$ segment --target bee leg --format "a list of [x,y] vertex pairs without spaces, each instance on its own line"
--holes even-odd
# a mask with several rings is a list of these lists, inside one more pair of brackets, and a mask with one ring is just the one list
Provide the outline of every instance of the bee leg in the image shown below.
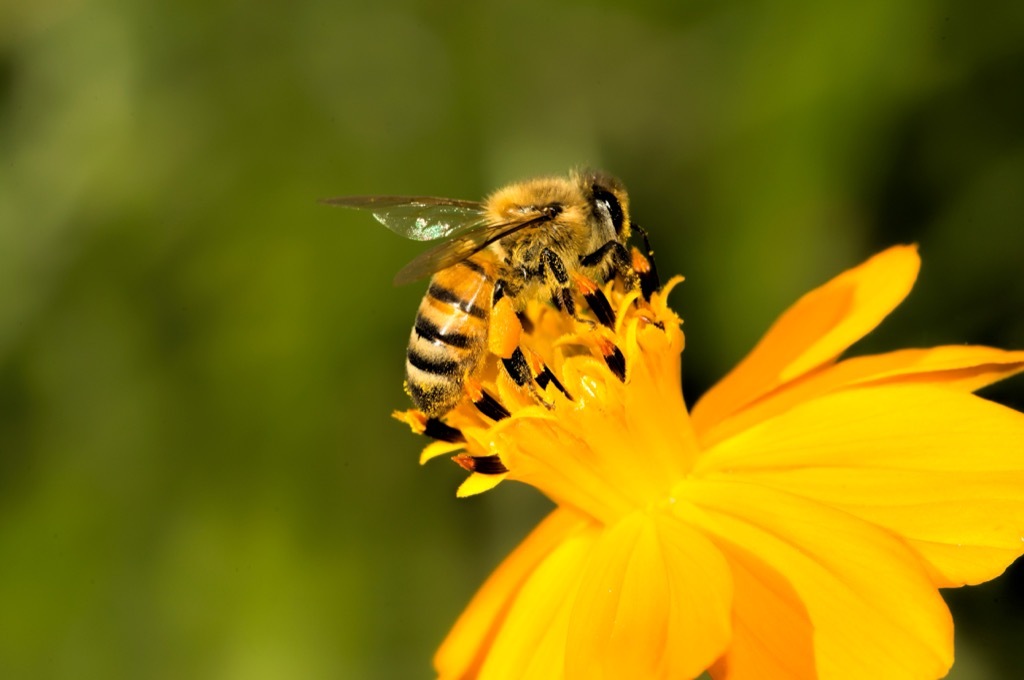
[[514,297],[519,293],[519,288],[514,286],[504,279],[498,279],[495,284],[492,295],[491,305],[492,309],[502,299],[506,297]]
[[[495,284],[492,295],[488,334],[488,350],[505,362],[510,354],[510,349],[518,346],[522,328],[512,305],[510,296],[515,294],[515,290],[506,280],[498,279]],[[510,412],[497,399],[484,390],[476,380],[467,380],[465,385],[467,394],[474,405],[482,414],[496,421],[510,417]]]
[[565,312],[574,318],[579,321],[587,321],[576,316],[576,306],[575,301],[572,295],[572,291],[567,287],[556,288],[552,295],[551,300],[552,304],[558,309]]
[[522,351],[520,347],[516,347],[508,358],[501,359],[504,368],[515,384],[522,387],[533,381],[533,375]]
[[561,257],[551,249],[545,248],[540,255],[540,271],[542,276],[545,268],[549,271],[557,283],[563,285],[567,284],[569,280],[569,276]]
[[653,250],[650,245],[648,233],[638,225],[632,224],[633,229],[642,237],[646,253],[642,254],[634,248],[632,255],[632,267],[639,277],[642,294],[646,300],[650,300],[652,294],[661,288],[660,279],[657,269]]
[[534,330],[534,324],[525,311],[517,311],[516,315],[524,332],[528,334],[532,334]]
[[491,323],[488,334],[488,347],[490,352],[500,359],[503,370],[518,387],[529,389],[533,397],[550,408],[537,386],[535,382],[534,373],[520,345],[523,329],[520,319],[520,315],[515,312],[510,299],[501,297],[492,308]]
[[564,311],[578,321],[592,327],[594,322],[577,315],[576,304],[570,284],[570,277],[562,259],[553,251],[549,249],[544,249],[541,254],[541,263],[538,269],[542,276],[545,269],[551,273],[559,287],[552,293],[552,304],[558,309]]
[[538,268],[540,275],[545,278],[545,270],[550,273],[559,287],[555,295],[560,296],[560,300],[553,300],[557,307],[564,310],[575,318],[575,302],[569,289],[569,274],[561,257],[551,249],[545,247],[540,256],[540,264]]
[[[511,286],[506,281],[499,279],[496,283],[492,297],[492,309],[498,302],[498,301],[507,295],[514,295],[514,292],[506,293],[507,290],[511,290]],[[534,325],[525,311],[516,311],[516,315],[524,332],[531,334],[534,329]]]
[[523,328],[520,318],[515,309],[511,298],[505,296],[504,292],[508,285],[499,279],[495,287],[492,307],[490,311],[489,325],[487,337],[488,349],[490,353],[501,359],[509,359],[512,355],[514,350],[519,346]]
[[615,240],[610,240],[592,253],[579,257],[579,263],[585,267],[600,267],[609,262],[614,270],[622,279],[627,290],[635,290],[640,284],[638,276],[632,265],[632,259],[623,244]]

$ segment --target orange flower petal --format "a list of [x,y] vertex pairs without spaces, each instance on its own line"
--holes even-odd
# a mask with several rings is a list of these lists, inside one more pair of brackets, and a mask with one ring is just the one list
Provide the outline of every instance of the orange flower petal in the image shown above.
[[1024,371],[1024,351],[1008,351],[982,346],[957,345],[922,349],[912,349],[892,352],[887,354],[851,358],[835,366],[836,375],[827,378],[832,381],[850,384],[881,383],[926,383],[966,392],[973,392],[988,385]]
[[[733,618],[734,634],[727,654],[709,669],[713,678],[756,678],[765,680],[782,679],[816,678],[813,643],[814,629],[806,610],[797,593],[784,577],[755,556],[733,545],[729,551],[730,565],[735,589]],[[767,612],[771,613],[772,625],[763,625]]]
[[[812,646],[816,677],[836,679],[942,677],[953,662],[952,622],[949,612],[914,552],[887,532],[843,512],[778,491],[747,482],[696,480],[680,484],[679,494],[697,507],[689,514],[683,502],[678,512],[710,533],[721,550],[738,566],[738,585],[753,601],[738,602],[734,641],[717,670],[728,669],[730,678],[767,678],[766,671],[774,670],[779,678],[790,677],[789,671],[809,671],[800,658],[789,658]],[[769,641],[783,641],[792,648],[770,649]],[[784,605],[761,609],[752,606],[757,601]],[[794,622],[795,628],[778,630]]]
[[723,653],[731,634],[730,618],[732,587],[728,566],[720,551],[704,536],[667,514],[636,512],[604,531],[597,541],[583,573],[569,625],[566,659],[566,678],[583,680],[596,677],[619,678],[694,678]]
[[734,587],[731,573],[724,555],[708,538],[691,527],[677,521],[673,516],[663,517],[658,515],[658,531],[671,589],[669,600],[671,607],[667,637],[668,645],[664,677],[669,678],[681,678],[695,675],[708,666],[712,659],[720,655],[732,638],[732,620],[731,609]]
[[[491,430],[489,448],[501,452],[502,459],[511,471],[510,478],[534,485],[560,505],[576,508],[597,519],[611,521],[630,512],[634,508],[624,490],[613,485],[616,479],[613,472],[624,465],[623,459],[598,455],[584,433],[559,425],[559,421],[545,412],[532,417],[524,417],[519,414],[500,423]],[[615,431],[619,440],[627,436],[622,427]],[[571,414],[564,417],[574,424]]]
[[802,297],[778,319],[746,358],[696,404],[692,414],[696,429],[704,430],[779,386],[831,361],[878,325],[908,294],[916,278],[920,263],[915,246],[898,246],[886,250]]
[[869,384],[899,384],[922,383],[970,392],[1024,371],[1024,351],[1007,351],[981,346],[943,346],[929,349],[913,349],[847,359],[807,375],[782,387],[758,401],[717,423],[709,430],[697,433],[701,444],[708,447],[749,427],[782,413],[796,405],[841,388]]
[[845,510],[901,536],[929,565],[934,583],[941,587],[978,583],[998,576],[1024,549],[1024,414],[968,394],[933,386],[896,384],[842,390],[798,406],[707,450],[697,469],[707,477],[734,479],[769,486]]
[[452,680],[475,676],[518,591],[533,571],[558,544],[583,530],[588,524],[576,514],[566,509],[556,509],[505,559],[479,590],[458,620],[436,654],[434,660],[435,669],[443,680]]
[[529,679],[546,680],[560,677],[565,664],[566,634],[569,616],[581,574],[587,563],[598,533],[598,529],[584,527],[564,539],[541,561],[524,582],[512,602],[484,659],[477,680],[514,680]]

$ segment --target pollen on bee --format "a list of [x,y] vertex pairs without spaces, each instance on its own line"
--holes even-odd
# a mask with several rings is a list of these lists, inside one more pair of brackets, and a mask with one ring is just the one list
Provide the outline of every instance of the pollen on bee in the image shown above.
[[481,383],[471,376],[467,376],[464,382],[464,390],[471,401],[476,402],[482,398],[483,394],[483,387]]
[[523,329],[519,318],[509,298],[503,296],[493,307],[491,313],[490,326],[488,334],[488,344],[490,352],[496,356],[505,359],[510,358],[515,350],[519,345]]

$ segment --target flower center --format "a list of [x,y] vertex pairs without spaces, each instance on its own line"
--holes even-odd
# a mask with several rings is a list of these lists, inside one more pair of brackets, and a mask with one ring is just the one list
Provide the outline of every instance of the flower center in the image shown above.
[[676,278],[646,299],[641,291],[623,291],[612,282],[601,289],[592,284],[578,286],[588,306],[576,315],[533,301],[518,316],[510,305],[495,305],[491,327],[490,352],[477,372],[466,381],[467,398],[442,419],[428,419],[414,411],[397,414],[415,430],[440,440],[424,449],[423,460],[462,449],[453,459],[472,473],[460,489],[460,495],[479,493],[509,478],[531,484],[562,505],[571,505],[602,522],[611,522],[635,510],[663,504],[691,466],[697,448],[680,388],[680,356],[684,342],[679,319],[664,300],[680,279]]

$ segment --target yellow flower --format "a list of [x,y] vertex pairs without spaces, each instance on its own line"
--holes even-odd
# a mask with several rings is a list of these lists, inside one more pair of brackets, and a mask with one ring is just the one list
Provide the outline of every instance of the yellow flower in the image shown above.
[[[459,494],[477,493],[509,478],[536,486],[558,506],[495,571],[471,602],[435,656],[440,678],[691,679],[707,669],[714,678],[935,678],[946,674],[953,661],[953,623],[937,588],[975,584],[997,577],[1024,549],[1024,415],[970,394],[978,388],[1024,370],[1024,353],[970,346],[950,346],[836,360],[850,345],[869,332],[910,292],[920,262],[914,247],[893,247],[804,296],[776,322],[752,352],[688,412],[679,385],[683,333],[665,299],[675,280],[649,301],[606,288],[617,313],[615,330],[574,320],[546,306],[530,307],[533,329],[521,339],[537,373],[547,367],[558,382],[547,381],[542,394],[519,388],[500,371],[490,370],[481,385],[512,414],[495,422],[467,403],[445,418],[466,441],[428,445],[423,459],[465,447],[457,461],[473,471]],[[616,346],[625,357],[625,380],[614,374]],[[421,432],[425,421],[409,411],[399,416]]]

